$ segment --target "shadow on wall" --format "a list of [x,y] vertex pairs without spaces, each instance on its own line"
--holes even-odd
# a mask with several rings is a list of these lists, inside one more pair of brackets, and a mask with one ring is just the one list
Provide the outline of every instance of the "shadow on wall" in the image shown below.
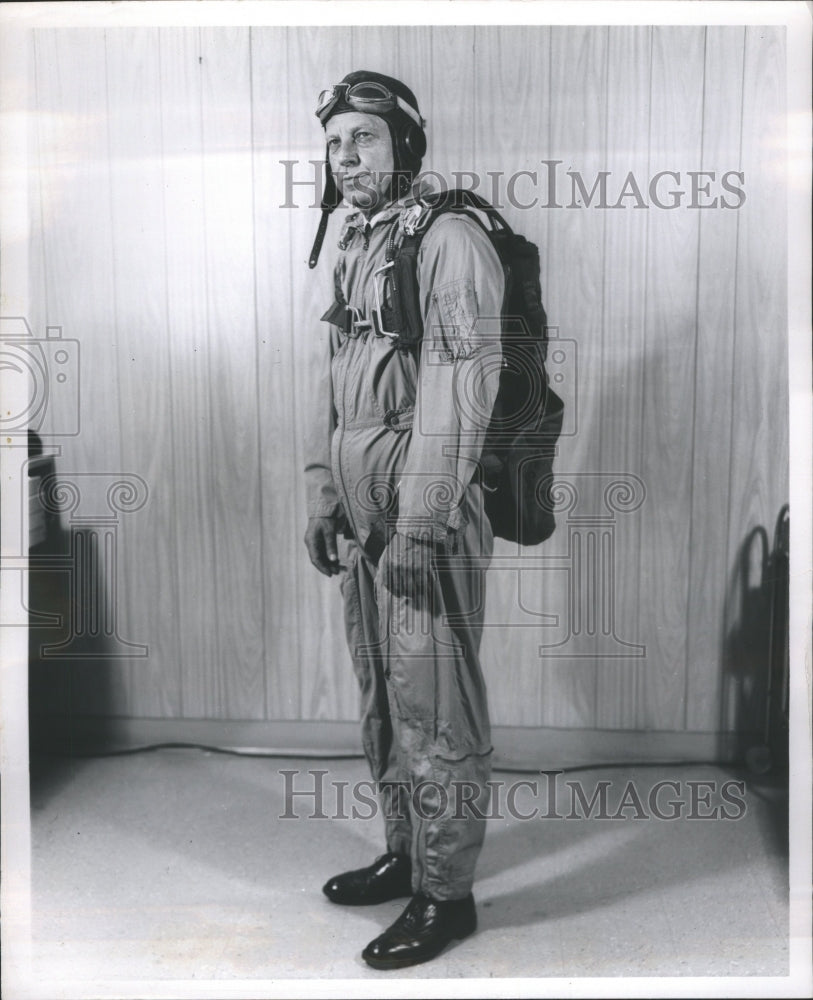
[[57,471],[55,457],[43,454],[37,435],[29,435],[28,489],[30,509],[28,610],[29,614],[29,716],[31,753],[75,754],[88,749],[82,724],[93,716],[93,742],[105,742],[104,720],[115,714],[113,683],[114,661],[140,654],[140,648],[120,640],[117,627],[117,511],[126,510],[136,502],[132,486],[118,477],[66,475]]
[[732,733],[735,758],[745,761],[754,773],[764,774],[770,771],[785,772],[788,764],[788,715],[789,509],[786,504],[778,515],[772,545],[765,527],[759,526],[751,531],[740,547],[726,593],[723,653],[723,682],[720,723],[721,734]]

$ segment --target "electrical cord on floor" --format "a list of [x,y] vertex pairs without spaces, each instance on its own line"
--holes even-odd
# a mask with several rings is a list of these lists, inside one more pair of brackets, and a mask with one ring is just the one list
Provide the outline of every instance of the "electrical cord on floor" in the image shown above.
[[251,757],[331,759],[336,760],[363,759],[362,752],[323,752],[314,749],[260,748],[251,748],[225,747],[189,742],[160,742],[153,744],[145,744],[116,750],[87,752],[36,751],[43,755],[73,758],[92,759],[133,755],[169,749],[188,749],[235,756]]
[[[234,748],[187,742],[161,742],[108,751],[88,752],[57,752],[37,751],[37,756],[53,756],[71,759],[99,759],[134,755],[170,749],[194,750],[225,755],[260,758],[335,760],[364,760],[363,754],[359,752],[343,752],[279,748]],[[737,763],[729,762],[725,764],[710,760],[655,760],[651,761],[598,762],[543,769],[539,767],[522,767],[498,764],[493,766],[492,771],[511,774],[567,773],[622,768],[633,768],[738,767]]]

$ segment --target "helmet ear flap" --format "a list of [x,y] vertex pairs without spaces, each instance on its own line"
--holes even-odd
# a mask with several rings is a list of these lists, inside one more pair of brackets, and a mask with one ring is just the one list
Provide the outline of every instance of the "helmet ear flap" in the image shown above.
[[312,270],[317,265],[327,228],[330,215],[341,202],[342,198],[331,169],[328,156],[326,152],[325,165],[325,183],[320,206],[322,211],[321,218],[309,259],[309,266]]
[[342,201],[342,197],[336,184],[330,164],[328,155],[326,153],[325,166],[325,184],[322,197],[321,207],[331,210],[335,209]]

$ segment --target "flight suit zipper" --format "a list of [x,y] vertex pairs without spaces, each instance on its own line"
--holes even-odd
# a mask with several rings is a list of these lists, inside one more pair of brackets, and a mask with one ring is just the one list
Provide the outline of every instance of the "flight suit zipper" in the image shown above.
[[336,468],[334,472],[339,481],[343,499],[343,505],[355,539],[360,546],[361,541],[356,523],[353,515],[352,504],[349,498],[343,474],[342,447],[346,422],[346,408],[347,357],[342,360],[340,372],[341,392],[341,419],[337,429],[338,437],[336,445],[336,455],[335,462]]

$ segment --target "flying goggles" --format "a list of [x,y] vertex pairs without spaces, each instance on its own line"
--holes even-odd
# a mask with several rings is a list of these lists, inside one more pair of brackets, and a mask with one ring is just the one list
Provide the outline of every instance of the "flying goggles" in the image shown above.
[[382,84],[374,81],[351,84],[341,83],[322,91],[317,102],[316,114],[323,126],[338,103],[342,102],[354,110],[379,115],[399,108],[422,127],[425,123],[417,110]]

